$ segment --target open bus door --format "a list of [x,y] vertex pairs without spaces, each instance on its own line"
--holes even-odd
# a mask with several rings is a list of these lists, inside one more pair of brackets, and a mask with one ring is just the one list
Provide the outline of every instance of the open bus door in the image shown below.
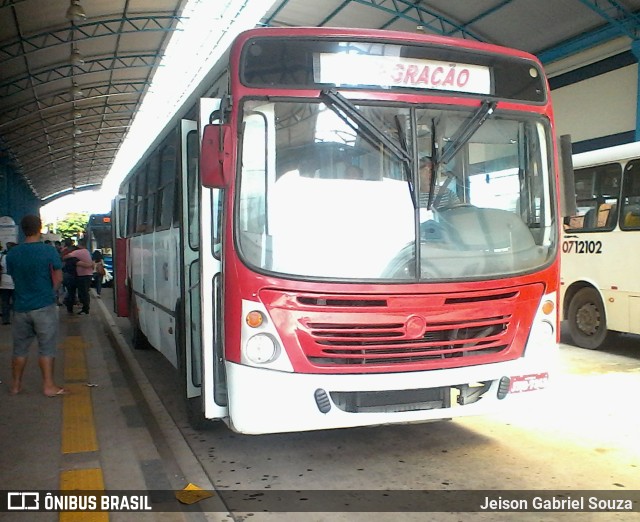
[[[211,215],[206,219],[201,219],[202,243],[202,294],[210,297],[204,302],[202,327],[203,339],[203,386],[204,410],[206,418],[228,418],[227,385],[223,341],[223,282],[222,271],[223,217],[225,213],[225,184],[206,186],[201,182],[201,206]],[[199,127],[201,143],[200,172],[203,167],[203,161],[212,160],[205,152],[211,144],[205,143],[205,127],[223,127],[220,113],[224,111],[221,98],[201,98],[199,104]],[[214,145],[218,151],[222,144],[219,140]],[[204,165],[208,171],[212,165]]]
[[[201,188],[199,170],[200,139],[196,121],[181,120],[181,161],[182,177],[180,215],[182,225],[179,251],[181,282],[181,302],[177,309],[178,348],[179,352],[178,362],[185,388],[189,421],[193,426],[198,427],[207,419],[217,419],[225,417],[227,413],[226,407],[221,407],[212,402],[216,384],[213,373],[209,369],[213,367],[211,343],[203,343],[203,338],[210,329],[211,316],[207,314],[210,305],[206,303],[203,312],[201,296],[211,296],[209,275],[214,276],[220,272],[220,261],[213,268],[208,259],[210,255],[205,255],[207,272],[203,272],[201,252],[206,252],[210,241],[207,230],[200,230],[201,222],[208,224],[209,219],[201,219]],[[207,205],[203,207],[208,212],[211,207]],[[208,274],[204,278],[200,275],[204,273]]]
[[118,195],[113,199],[111,212],[112,224],[111,230],[113,251],[112,249],[113,274],[114,311],[118,317],[129,317],[129,304],[128,293],[126,285],[127,279],[127,241],[123,229],[124,224],[123,217],[125,213],[127,201],[123,196]]

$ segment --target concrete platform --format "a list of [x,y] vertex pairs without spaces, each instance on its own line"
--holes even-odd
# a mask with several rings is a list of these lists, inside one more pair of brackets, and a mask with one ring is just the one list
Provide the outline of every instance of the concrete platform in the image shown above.
[[32,347],[26,369],[23,390],[19,395],[10,395],[12,334],[10,325],[0,325],[0,488],[5,491],[51,491],[68,490],[142,493],[150,496],[152,512],[71,513],[45,512],[36,513],[0,512],[0,520],[230,520],[220,500],[215,496],[190,505],[180,503],[174,494],[191,483],[213,493],[213,486],[136,362],[116,325],[112,312],[105,305],[111,291],[104,288],[105,300],[99,299],[92,293],[91,314],[86,316],[69,315],[64,307],[59,307],[60,331],[55,371],[56,382],[70,390],[71,394],[50,398],[43,395],[35,342]]

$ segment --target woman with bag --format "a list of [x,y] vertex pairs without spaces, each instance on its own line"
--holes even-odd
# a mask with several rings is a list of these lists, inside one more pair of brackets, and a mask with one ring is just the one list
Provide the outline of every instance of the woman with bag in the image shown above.
[[93,280],[94,280],[97,297],[99,298],[101,297],[102,283],[106,272],[101,251],[95,250],[92,255],[92,258],[94,262],[94,269]]

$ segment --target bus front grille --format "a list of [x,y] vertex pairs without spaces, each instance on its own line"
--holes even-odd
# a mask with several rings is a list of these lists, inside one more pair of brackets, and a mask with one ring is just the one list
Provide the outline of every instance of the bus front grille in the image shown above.
[[285,345],[291,347],[291,357],[297,372],[317,372],[370,373],[394,371],[413,371],[484,364],[517,359],[523,355],[531,322],[539,305],[544,289],[541,283],[505,288],[470,290],[449,293],[395,294],[332,294],[263,289],[260,295]]
[[504,338],[508,330],[510,316],[502,316],[473,321],[466,321],[458,323],[431,324],[420,338],[407,338],[404,325],[400,323],[379,325],[357,324],[335,324],[307,323],[308,331],[321,353],[309,355],[310,362],[317,364],[346,365],[398,364],[450,358],[474,356],[499,353],[509,347]]

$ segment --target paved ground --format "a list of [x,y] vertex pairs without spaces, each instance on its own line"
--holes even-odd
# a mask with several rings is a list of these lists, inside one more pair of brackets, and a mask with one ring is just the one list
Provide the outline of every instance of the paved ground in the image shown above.
[[[276,491],[336,490],[421,489],[436,491],[494,490],[498,493],[515,490],[592,490],[623,493],[640,489],[640,415],[636,415],[640,386],[640,336],[621,336],[604,351],[583,350],[564,343],[560,346],[556,379],[547,396],[535,400],[525,409],[438,423],[257,436],[244,436],[233,433],[223,425],[197,432],[191,429],[184,415],[182,401],[175,395],[176,377],[172,367],[155,351],[134,352],[135,357],[223,499],[226,491],[241,489]],[[443,513],[387,514],[327,513],[276,515],[259,514],[260,502],[256,502],[252,520],[261,519],[330,521],[371,520],[514,520],[514,514]],[[518,513],[517,518],[531,520],[640,520],[640,513]],[[128,336],[128,321],[115,319],[120,329]],[[287,495],[287,500],[300,505],[305,503]]]
[[[170,366],[154,351],[135,352],[128,349],[128,320],[113,317],[109,290],[105,290],[102,301],[95,300],[89,317],[61,315],[60,353],[56,370],[58,381],[72,388],[74,395],[50,399],[41,395],[35,357],[30,362],[23,394],[9,397],[10,328],[0,329],[0,389],[0,483],[3,489],[34,490],[57,489],[101,476],[105,490],[177,491],[190,482],[218,492],[216,497],[177,513],[175,496],[157,499],[169,512],[146,514],[110,513],[109,520],[228,520],[226,508],[232,509],[234,520],[340,521],[465,520],[640,520],[640,513],[464,513],[448,508],[446,513],[386,513],[383,507],[374,513],[326,512],[316,505],[313,512],[305,512],[317,491],[330,493],[319,500],[335,507],[337,491],[349,493],[352,504],[379,501],[369,490],[427,490],[437,492],[492,490],[505,498],[510,490],[591,490],[626,493],[640,490],[640,418],[636,402],[640,394],[640,337],[621,336],[605,351],[589,351],[561,344],[558,374],[550,393],[524,410],[439,423],[244,437],[219,424],[211,430],[195,431],[188,426],[176,391],[176,377]],[[261,513],[270,497],[253,496],[254,505],[237,496],[237,490],[273,492],[301,513]],[[0,520],[65,520],[54,513],[0,514]]]

